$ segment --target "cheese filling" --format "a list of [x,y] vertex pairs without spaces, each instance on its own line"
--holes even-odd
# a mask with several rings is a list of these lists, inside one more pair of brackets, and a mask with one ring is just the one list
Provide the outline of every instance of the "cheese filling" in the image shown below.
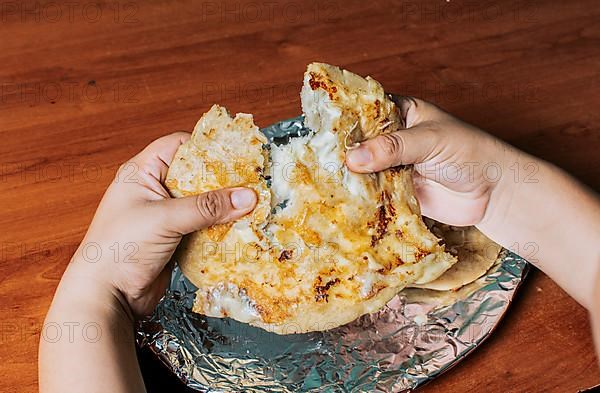
[[[280,333],[302,332],[340,326],[366,313],[376,311],[407,284],[431,281],[455,263],[422,222],[413,193],[410,170],[406,168],[393,169],[376,174],[360,174],[349,171],[345,164],[346,151],[366,138],[401,128],[402,120],[396,107],[377,82],[322,64],[311,64],[305,75],[301,94],[305,123],[311,130],[307,136],[292,137],[285,145],[268,144],[248,115],[229,116],[223,108],[215,107],[201,119],[194,131],[191,143],[182,145],[169,170],[167,185],[174,196],[183,196],[225,187],[244,186],[254,188],[260,199],[254,212],[234,223],[220,225],[186,236],[178,249],[175,257],[184,273],[198,288],[193,311],[216,317],[229,317]],[[211,172],[201,178],[197,172],[202,165],[239,162],[242,169],[228,169],[236,176],[219,176]]]

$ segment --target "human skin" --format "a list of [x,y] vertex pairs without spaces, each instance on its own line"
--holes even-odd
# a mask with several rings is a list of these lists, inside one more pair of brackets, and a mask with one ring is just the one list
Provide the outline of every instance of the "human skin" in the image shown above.
[[[141,392],[145,390],[135,353],[133,326],[135,318],[150,314],[165,291],[170,275],[170,258],[183,235],[208,226],[237,219],[251,211],[256,203],[256,195],[248,189],[245,198],[229,189],[180,199],[171,199],[163,184],[168,167],[179,145],[189,138],[189,134],[177,133],[155,141],[121,168],[102,200],[90,227],[62,278],[45,321],[45,326],[59,327],[63,333],[58,340],[42,338],[40,342],[39,369],[41,392]],[[493,240],[527,258],[552,278],[592,313],[596,338],[600,338],[599,302],[600,294],[595,292],[600,249],[597,241],[600,234],[600,205],[597,196],[556,167],[526,154],[457,119],[426,102],[414,99],[399,98],[398,102],[408,129],[363,142],[358,148],[347,152],[347,166],[357,172],[369,173],[399,165],[414,164],[415,191],[424,215],[452,225],[475,225]]]
[[359,148],[349,152],[346,159],[347,166],[353,171],[364,173],[380,171],[393,166],[414,164],[414,176],[415,190],[423,215],[451,225],[474,225],[494,241],[524,257],[545,273],[589,311],[599,357],[600,331],[600,202],[596,194],[556,166],[527,154],[452,116],[433,105],[418,99],[399,97],[395,99],[401,109],[407,129],[362,142]]
[[177,199],[171,198],[163,185],[169,165],[178,147],[190,138],[190,134],[180,132],[158,139],[122,166],[103,197],[85,237],[64,273],[45,321],[39,352],[39,386],[41,392],[141,392],[145,390],[135,353],[133,323],[136,318],[150,314],[165,291],[172,271],[168,263],[182,235],[216,224],[234,220],[250,212],[258,201],[254,191],[240,188],[220,190],[195,196]]
[[594,308],[594,296],[600,258],[600,205],[597,195],[557,167],[525,153],[454,117],[431,104],[412,98],[396,98],[406,122],[406,130],[384,135],[362,143],[358,149],[349,151],[346,162],[351,171],[369,173],[400,165],[414,164],[415,191],[424,215],[445,223],[459,226],[474,225],[490,238],[504,247],[515,251],[546,273],[568,293],[589,310]]

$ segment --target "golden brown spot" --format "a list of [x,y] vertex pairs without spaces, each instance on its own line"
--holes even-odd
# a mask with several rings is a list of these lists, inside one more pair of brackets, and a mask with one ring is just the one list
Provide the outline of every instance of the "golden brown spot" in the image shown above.
[[371,246],[373,247],[387,234],[388,226],[395,214],[395,209],[389,201],[390,197],[386,191],[383,191],[380,197],[381,204],[377,210],[375,219],[371,224],[370,222],[370,227],[375,228],[375,233],[371,239]]
[[321,237],[318,232],[315,231],[307,228],[302,228],[302,229],[298,231],[306,242],[312,245],[321,245],[322,242]]
[[233,224],[231,223],[226,223],[224,224],[218,224],[213,226],[206,229],[206,234],[209,239],[216,242],[218,241],[222,241],[225,236],[230,229]]
[[280,255],[278,259],[281,262],[291,259],[293,255],[293,250],[283,250]]
[[[277,224],[286,229],[291,229],[299,235],[307,243],[311,245],[319,246],[322,244],[322,240],[320,234],[316,231],[308,227],[304,222],[304,215],[300,213],[299,218],[293,219],[281,219],[277,220]],[[312,212],[308,212],[306,216],[313,213]],[[292,234],[292,231],[288,232]]]
[[204,134],[208,139],[212,139],[216,133],[216,129],[214,128],[210,128],[209,130],[204,133]]
[[340,282],[339,277],[332,280],[329,280],[326,284],[322,285],[322,279],[319,275],[316,280],[314,285],[315,297],[315,302],[328,302],[329,296],[329,291],[331,287]]
[[165,183],[166,187],[169,189],[176,189],[178,186],[178,181],[175,179],[167,179]]
[[395,268],[404,264],[405,263],[401,258],[400,256],[396,256],[393,261],[388,261],[386,262],[384,267],[378,270],[377,272],[384,275],[395,269]]
[[401,258],[400,256],[396,256],[395,263],[396,261],[395,267],[400,266],[404,264],[404,262]]
[[416,250],[414,255],[415,259],[417,262],[425,256],[429,254],[429,252],[425,250],[421,250],[420,248],[416,247]]
[[311,175],[309,170],[304,164],[297,162],[294,168],[294,176],[293,178],[295,182],[298,182],[304,184],[311,184]]
[[263,291],[262,287],[251,281],[246,279],[241,282],[239,286],[244,293],[250,300],[253,307],[260,315],[262,320],[266,323],[271,323],[278,324],[284,322],[289,316],[288,310],[290,310],[292,302],[283,297],[273,297]]
[[334,95],[337,91],[337,88],[335,86],[331,86],[327,83],[323,81],[319,80],[318,81],[319,77],[316,73],[312,72],[310,74],[309,84],[312,90],[316,90],[320,88],[324,90],[328,93],[330,99],[334,100]]
[[387,285],[381,282],[376,282],[371,288],[371,289],[365,298],[365,299],[369,299],[373,297],[381,291],[387,287]]
[[[249,164],[241,162],[236,162],[234,166],[234,171],[236,176],[234,176],[234,180],[236,180],[236,183],[245,184],[254,184],[259,182],[262,171],[260,167],[250,167]],[[227,176],[227,171],[225,171],[224,175]]]

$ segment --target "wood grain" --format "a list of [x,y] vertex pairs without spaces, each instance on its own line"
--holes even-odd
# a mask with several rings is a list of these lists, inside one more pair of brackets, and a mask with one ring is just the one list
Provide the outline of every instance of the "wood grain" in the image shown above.
[[[423,97],[525,150],[561,166],[596,190],[600,185],[598,154],[600,143],[600,8],[595,0],[557,2],[552,0],[471,2],[465,1],[211,1],[137,1],[123,2],[97,1],[67,2],[0,2],[0,316],[0,391],[37,391],[36,353],[43,319],[68,258],[81,240],[98,202],[117,166],[158,136],[175,130],[188,129],[216,101],[232,110],[254,113],[256,122],[263,126],[298,114],[301,76],[307,63],[317,60],[337,64],[361,74],[369,74],[383,83],[387,90]],[[425,387],[421,391],[475,392],[540,391],[572,392],[600,383],[600,376],[589,331],[587,313],[539,271],[531,275],[496,333],[462,363]],[[151,391],[184,390],[144,353],[141,361]]]

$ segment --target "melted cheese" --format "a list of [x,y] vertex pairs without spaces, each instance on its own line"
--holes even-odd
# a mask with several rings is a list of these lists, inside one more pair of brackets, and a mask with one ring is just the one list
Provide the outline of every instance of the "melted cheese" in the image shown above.
[[[248,115],[229,116],[223,108],[213,107],[198,123],[191,141],[180,148],[168,173],[167,185],[174,196],[181,196],[229,186],[246,186],[255,189],[259,196],[259,205],[252,214],[233,223],[197,232],[185,237],[175,256],[183,272],[199,288],[193,310],[214,317],[229,317],[282,334],[327,329],[349,322],[365,313],[376,311],[406,285],[435,279],[455,262],[427,229],[421,219],[413,193],[410,168],[389,170],[379,174],[359,174],[350,172],[344,164],[347,147],[368,137],[402,128],[402,120],[394,103],[386,97],[381,86],[376,82],[324,64],[311,64],[306,72],[301,95],[306,122],[313,132],[304,137],[292,138],[289,144],[262,149],[266,142]],[[229,168],[233,162],[239,163],[220,177],[211,172],[201,177],[197,171],[204,166],[212,167],[218,164]],[[266,187],[268,176],[272,186]]]

